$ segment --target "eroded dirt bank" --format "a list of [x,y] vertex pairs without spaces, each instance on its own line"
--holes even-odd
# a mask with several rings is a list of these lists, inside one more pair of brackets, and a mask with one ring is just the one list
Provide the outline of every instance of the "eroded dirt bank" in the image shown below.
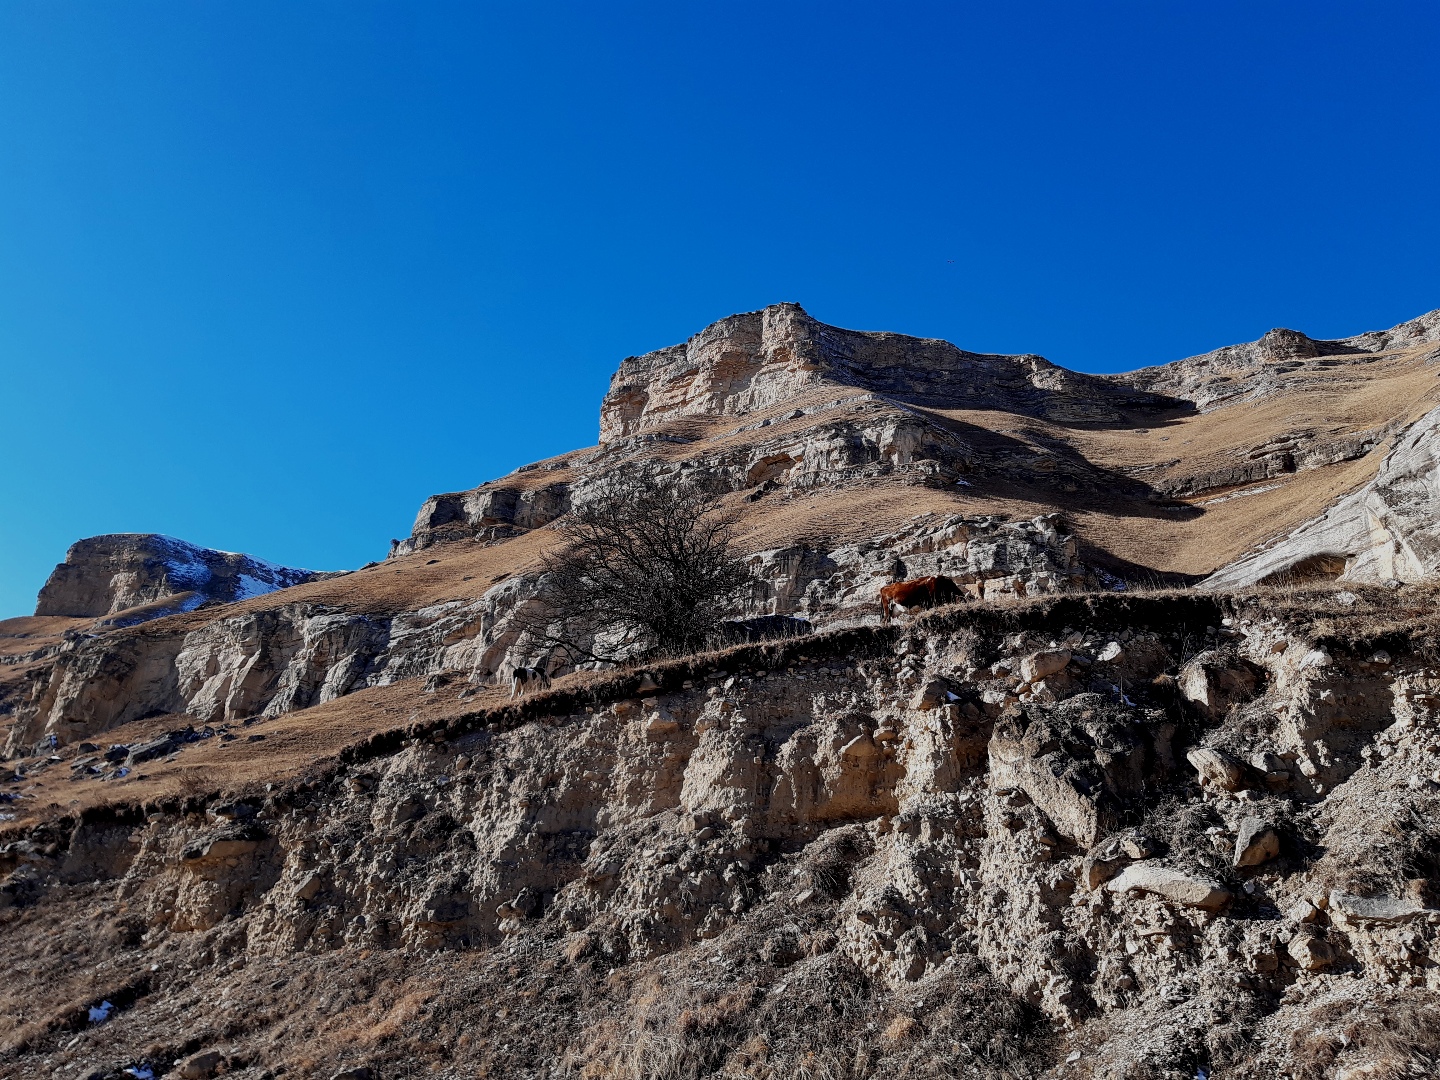
[[1398,1076],[1436,1065],[1440,896],[1440,680],[1433,589],[1410,588],[1082,597],[949,609],[901,627],[852,629],[569,686],[516,705],[421,722],[358,743],[300,776],[145,805],[107,804],[6,837],[2,853],[3,1075],[110,1076],[143,1064],[158,1075],[323,1076],[365,1067],[375,1075],[643,1077],[1082,1076]]

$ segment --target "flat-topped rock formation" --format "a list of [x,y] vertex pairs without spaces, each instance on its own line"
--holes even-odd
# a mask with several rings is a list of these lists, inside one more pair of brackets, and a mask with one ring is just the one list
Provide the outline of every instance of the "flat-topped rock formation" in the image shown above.
[[811,318],[799,305],[786,303],[719,320],[684,343],[622,361],[601,407],[600,441],[604,443],[635,435],[681,417],[742,416],[773,408],[822,386],[848,387],[918,404],[1020,412],[1059,421],[1107,423],[1121,419],[1121,409],[1171,405],[1164,397],[1061,368],[1036,355],[1009,356],[971,353],[942,340],[917,338],[894,333],[853,331],[830,326]]
[[316,579],[315,571],[285,567],[245,554],[211,550],[160,534],[111,534],[79,540],[68,550],[65,561],[57,566],[39,593],[35,615],[102,618],[128,612],[137,621],[179,611],[187,611],[209,602],[232,603]]
[[[434,496],[422,506],[410,538],[394,542],[391,555],[402,556],[453,540],[493,543],[549,524],[613,469],[644,468],[686,472],[747,500],[746,516],[771,519],[778,506],[833,493],[852,499],[859,515],[876,485],[902,484],[950,493],[933,511],[985,516],[1004,498],[1006,514],[1022,518],[1061,511],[1100,566],[1134,575],[1193,581],[1274,544],[1374,478],[1381,459],[1435,405],[1440,310],[1388,330],[1323,341],[1289,329],[1159,367],[1101,378],[1068,371],[1039,357],[972,354],[944,341],[840,329],[815,320],[793,303],[719,320],[684,343],[623,360],[601,405],[600,445],[533,465],[472,490]],[[1285,546],[1266,563],[1266,574],[1284,570]],[[1371,564],[1351,560],[1347,573],[1369,575]],[[885,520],[870,535],[894,532],[901,523]]]

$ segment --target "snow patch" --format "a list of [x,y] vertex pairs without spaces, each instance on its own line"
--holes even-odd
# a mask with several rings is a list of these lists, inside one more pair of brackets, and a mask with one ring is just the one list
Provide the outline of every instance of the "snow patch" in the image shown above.
[[245,600],[272,592],[286,586],[245,574],[240,574],[236,588],[234,600],[238,601]]

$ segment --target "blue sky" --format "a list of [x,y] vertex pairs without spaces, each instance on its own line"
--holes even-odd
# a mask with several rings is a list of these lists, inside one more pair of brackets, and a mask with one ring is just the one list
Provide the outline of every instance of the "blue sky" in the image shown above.
[[381,556],[429,493],[469,487],[527,462],[594,441],[599,398],[620,358],[681,340],[720,316],[787,299],[838,325],[944,337],[973,350],[1040,353],[1068,367],[1111,372],[1189,355],[1285,325],[1326,337],[1388,326],[1440,306],[1440,81],[1433,76],[1440,11],[1433,3],[629,4],[625,3],[109,2],[9,0],[0,9],[0,617],[29,613],[39,584],[75,538],[112,531],[157,531],[298,566],[344,569]]

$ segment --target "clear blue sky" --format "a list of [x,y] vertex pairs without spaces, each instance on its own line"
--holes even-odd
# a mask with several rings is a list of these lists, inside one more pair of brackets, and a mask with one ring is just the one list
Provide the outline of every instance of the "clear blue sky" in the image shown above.
[[149,2],[6,0],[0,17],[0,616],[29,613],[39,584],[73,539],[113,531],[157,531],[298,566],[344,569],[381,556],[429,493],[472,486],[523,463],[595,441],[598,400],[621,357],[679,341],[720,316],[787,299],[838,325],[945,337],[968,349],[1040,353],[1066,366],[1108,372],[1177,358],[1288,326],[1322,337],[1385,327],[1440,305],[1440,86],[1435,63],[1440,6],[1417,3],[737,3]]

